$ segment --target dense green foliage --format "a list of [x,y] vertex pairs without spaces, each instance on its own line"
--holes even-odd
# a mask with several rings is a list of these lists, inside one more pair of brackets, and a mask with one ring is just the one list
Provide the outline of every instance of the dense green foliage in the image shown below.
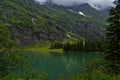
[[[106,16],[98,11],[94,9],[89,5],[84,4],[83,6],[86,6],[90,8],[85,8],[91,10],[97,15],[90,14],[86,12],[88,16],[88,17],[83,16],[79,14],[76,12],[71,12],[63,6],[59,6],[54,4],[50,6],[42,5],[41,5],[33,0],[1,0],[0,3],[0,20],[7,26],[9,30],[12,34],[12,39],[16,41],[17,44],[22,45],[27,45],[32,44],[43,41],[54,40],[62,40],[67,38],[74,39],[78,38],[91,39],[100,39],[104,38],[105,35],[104,34],[106,23],[107,22],[103,23],[103,20],[104,22]],[[99,17],[98,21],[95,20],[98,15],[99,15]],[[72,36],[70,37],[66,36],[68,35]],[[101,15],[103,16],[100,16]]]
[[110,18],[108,20],[110,24],[107,30],[107,45],[106,43],[107,46],[105,59],[107,63],[106,62],[107,66],[106,64],[107,72],[107,73],[112,74],[120,74],[120,0],[116,0],[116,4],[115,2],[116,6],[115,7],[111,9],[109,15],[110,13]]
[[10,49],[13,45],[13,42],[10,38],[10,32],[8,32],[8,31],[4,25],[4,23],[3,25],[0,21],[0,52],[4,52],[6,49]]
[[86,52],[103,52],[102,43],[102,41],[97,41],[91,42],[93,41],[86,41],[88,40],[84,41],[81,40],[73,43],[71,43],[69,42],[64,45],[63,50],[66,51],[73,51]]
[[[83,74],[74,75],[68,78],[60,77],[59,76],[58,80],[119,80],[120,78],[119,74],[118,76],[110,76],[106,74],[99,72],[97,72],[95,73],[84,74],[82,75]],[[28,77],[24,78],[15,78],[7,77],[4,79],[2,80],[46,80],[46,77],[43,76],[43,78],[41,74],[39,76],[38,72],[35,76],[37,77],[32,77],[32,75]]]
[[52,42],[51,46],[50,44],[50,49],[59,49],[63,48],[63,43],[57,42]]
[[57,49],[62,48],[64,52],[65,50],[66,52],[69,51],[73,51],[77,52],[75,51],[80,52],[104,52],[104,50],[103,41],[93,41],[95,42],[87,40],[83,41],[84,40],[77,40],[79,41],[69,42],[63,43],[59,42],[55,42],[51,44],[50,49]]
[[83,74],[81,74],[70,76],[70,77],[66,79],[67,78],[61,78],[58,80],[120,80],[120,75],[116,76],[111,76],[98,71],[98,72],[93,73],[95,72],[91,73],[81,75]]
[[21,60],[20,56],[19,56],[16,54],[10,51],[10,50],[12,47],[13,45],[14,47],[14,43],[10,38],[10,34],[6,28],[1,22],[0,25],[0,80],[1,78],[1,77],[5,77],[7,75],[22,64],[19,63],[23,63],[19,60]]

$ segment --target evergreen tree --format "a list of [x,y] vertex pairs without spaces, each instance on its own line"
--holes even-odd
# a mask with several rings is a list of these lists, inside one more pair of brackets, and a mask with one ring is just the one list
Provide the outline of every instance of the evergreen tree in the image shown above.
[[64,44],[63,49],[65,51],[72,51],[85,52],[102,52],[103,48],[102,47],[102,41],[97,41],[93,42],[88,40],[82,41],[84,40],[80,40],[76,41],[72,43],[68,42]]
[[116,0],[115,3],[116,6],[111,8],[110,13],[109,11],[110,17],[108,20],[108,21],[110,24],[107,30],[107,34],[106,32],[107,36],[107,45],[106,43],[107,46],[105,59],[107,63],[107,67],[106,65],[108,73],[119,74],[120,74],[120,0]]
[[70,42],[66,42],[68,43],[64,44],[63,50],[67,52],[67,51],[71,51],[72,49],[71,50],[70,45],[71,47]]

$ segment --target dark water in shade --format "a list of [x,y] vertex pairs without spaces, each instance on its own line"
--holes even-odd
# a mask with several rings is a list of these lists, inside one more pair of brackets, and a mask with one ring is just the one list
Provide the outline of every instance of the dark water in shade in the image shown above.
[[78,53],[80,52],[74,53],[75,52],[61,54],[57,53],[52,53],[44,54],[36,52],[25,52],[25,53],[27,56],[28,65],[27,65],[26,69],[21,69],[16,72],[15,71],[15,76],[19,75],[19,76],[21,75],[22,77],[25,73],[29,73],[34,70],[35,70],[45,73],[47,76],[47,80],[56,80],[59,78],[57,77],[63,76],[65,77],[79,73],[84,73],[85,71],[85,65],[91,61],[96,60],[94,59],[99,58],[103,56],[101,54],[85,53]]

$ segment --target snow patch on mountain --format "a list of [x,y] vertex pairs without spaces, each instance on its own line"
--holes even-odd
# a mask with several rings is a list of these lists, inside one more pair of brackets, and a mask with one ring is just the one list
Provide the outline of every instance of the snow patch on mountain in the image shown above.
[[78,13],[81,15],[85,16],[86,17],[87,17],[83,12],[79,11]]

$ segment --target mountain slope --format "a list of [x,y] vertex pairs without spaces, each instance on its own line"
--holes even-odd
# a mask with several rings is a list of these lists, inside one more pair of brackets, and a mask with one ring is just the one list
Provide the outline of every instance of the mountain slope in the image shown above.
[[38,42],[45,41],[61,40],[71,38],[67,35],[70,35],[73,40],[73,38],[76,39],[78,38],[83,39],[88,39],[92,40],[96,39],[100,39],[104,37],[104,29],[106,29],[102,26],[105,24],[100,24],[100,22],[94,22],[94,19],[90,17],[86,17],[81,15],[76,12],[74,13],[69,11],[66,7],[55,5],[52,7],[44,5],[41,5],[33,0],[3,0],[1,1],[0,2],[0,19],[2,23],[6,26],[11,33],[12,37],[12,39],[16,41],[17,44],[21,45],[25,45],[34,44]]
[[107,16],[106,18],[107,14],[105,14],[100,11],[99,11],[92,7],[87,3],[84,4],[72,6],[69,6],[65,8],[70,9],[74,11],[79,12],[79,11],[82,12],[87,15],[87,17],[91,18],[93,21],[99,23],[97,24],[102,23],[104,25],[106,25],[107,24],[105,20],[106,20]]

